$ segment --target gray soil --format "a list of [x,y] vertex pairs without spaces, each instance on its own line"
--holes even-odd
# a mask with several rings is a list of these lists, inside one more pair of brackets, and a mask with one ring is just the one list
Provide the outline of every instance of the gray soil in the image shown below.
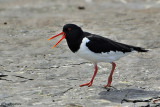
[[[27,107],[31,106],[38,107],[104,107],[112,106],[117,107],[138,107],[142,106],[146,107],[153,106],[160,106],[160,27],[160,1],[156,0],[78,0],[0,0],[0,107]],[[120,42],[142,47],[150,50],[146,53],[136,53],[136,52],[125,57],[116,62],[117,66],[113,78],[112,87],[107,89],[103,87],[107,84],[107,79],[111,69],[111,64],[107,63],[98,63],[99,70],[92,86],[90,87],[79,87],[80,84],[88,82],[92,77],[94,69],[91,63],[74,55],[69,49],[65,40],[64,40],[53,49],[51,47],[58,41],[59,37],[49,41],[46,39],[62,31],[63,24],[74,23],[82,27],[84,31],[88,31],[114,40]]]

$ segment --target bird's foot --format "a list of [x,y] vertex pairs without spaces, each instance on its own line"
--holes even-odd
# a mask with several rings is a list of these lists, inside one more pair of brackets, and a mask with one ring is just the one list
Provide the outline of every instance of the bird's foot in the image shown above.
[[107,86],[109,87],[104,86],[104,87],[107,91],[116,90],[118,90],[116,88],[112,86]]
[[108,84],[103,87],[105,88],[112,87],[109,85],[111,84]]
[[90,83],[87,83],[80,85],[80,87],[85,86],[86,86],[90,87],[92,84],[92,82],[88,82]]
[[111,83],[110,80],[107,84],[107,85],[104,86],[104,88],[106,88],[111,87]]

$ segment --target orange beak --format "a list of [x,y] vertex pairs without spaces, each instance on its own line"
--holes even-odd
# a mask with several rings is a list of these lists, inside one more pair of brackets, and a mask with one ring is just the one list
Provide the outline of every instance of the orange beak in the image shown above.
[[58,34],[53,36],[47,40],[50,40],[60,35],[63,35],[60,39],[52,48],[53,48],[61,41],[65,38],[65,34],[66,33],[62,32]]

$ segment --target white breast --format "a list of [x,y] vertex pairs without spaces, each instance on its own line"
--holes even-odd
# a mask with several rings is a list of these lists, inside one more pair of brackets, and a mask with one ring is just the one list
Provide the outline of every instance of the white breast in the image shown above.
[[129,54],[129,51],[128,53],[124,53],[119,51],[114,52],[114,51],[107,52],[103,53],[104,52],[100,53],[95,53],[88,49],[87,45],[86,47],[86,42],[87,44],[90,40],[89,39],[85,37],[82,41],[81,46],[80,44],[80,49],[74,54],[76,54],[81,57],[92,62],[108,62],[110,63],[119,59],[120,58]]

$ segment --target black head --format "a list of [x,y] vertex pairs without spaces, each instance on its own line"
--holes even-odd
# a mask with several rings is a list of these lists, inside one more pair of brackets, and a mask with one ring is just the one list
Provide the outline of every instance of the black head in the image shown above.
[[82,29],[78,26],[74,24],[66,24],[65,26],[64,24],[63,31],[65,35],[66,40],[69,47],[72,52],[76,52],[79,48],[80,46],[81,41],[82,43],[83,33]]
[[81,28],[78,26],[74,24],[67,24],[63,26],[63,32],[64,32],[66,36],[65,37],[66,39],[70,38],[74,39],[72,38],[77,38],[78,40],[78,37],[82,35],[83,32]]
[[55,35],[48,39],[49,40],[50,40],[58,36],[62,35],[62,36],[58,42],[53,46],[53,48],[62,40],[65,38],[69,47],[70,48],[72,52],[76,52],[79,48],[83,38],[83,33],[82,29],[78,26],[74,24],[67,24],[63,26],[63,31],[60,33],[56,35]]

